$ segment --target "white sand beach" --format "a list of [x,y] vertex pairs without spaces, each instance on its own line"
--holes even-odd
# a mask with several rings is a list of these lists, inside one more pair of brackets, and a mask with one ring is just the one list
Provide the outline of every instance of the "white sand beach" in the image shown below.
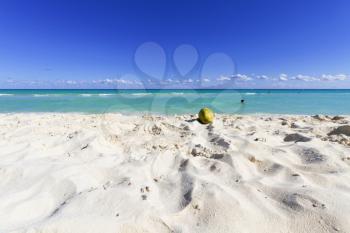
[[350,117],[298,116],[266,115],[217,115],[213,125],[203,125],[194,120],[196,116],[129,116],[116,114],[85,115],[81,114],[30,114],[0,114],[0,233],[78,233],[183,232],[228,232],[251,233],[350,232],[350,126]]

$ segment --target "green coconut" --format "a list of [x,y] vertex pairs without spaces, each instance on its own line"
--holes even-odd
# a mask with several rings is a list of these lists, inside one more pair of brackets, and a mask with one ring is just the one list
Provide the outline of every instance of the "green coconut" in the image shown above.
[[206,108],[202,108],[198,114],[199,120],[201,123],[206,124],[212,123],[214,119],[214,113],[211,109],[204,107]]

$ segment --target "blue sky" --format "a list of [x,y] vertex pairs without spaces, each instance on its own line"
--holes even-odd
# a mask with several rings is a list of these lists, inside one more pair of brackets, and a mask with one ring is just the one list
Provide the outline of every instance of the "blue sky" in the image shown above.
[[173,88],[219,87],[258,88],[350,88],[349,74],[350,70],[350,1],[314,1],[291,0],[281,1],[264,0],[214,1],[73,1],[29,1],[5,0],[0,2],[0,88]]

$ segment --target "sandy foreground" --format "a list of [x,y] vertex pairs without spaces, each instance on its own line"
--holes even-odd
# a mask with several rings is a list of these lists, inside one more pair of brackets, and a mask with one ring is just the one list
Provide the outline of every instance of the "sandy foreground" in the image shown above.
[[0,114],[0,233],[15,232],[95,233],[158,232],[304,232],[350,232],[350,129],[345,125],[350,125],[350,116],[344,118],[269,115],[253,116],[218,115],[213,125],[201,125],[191,116],[128,116],[117,114],[85,115],[80,114]]

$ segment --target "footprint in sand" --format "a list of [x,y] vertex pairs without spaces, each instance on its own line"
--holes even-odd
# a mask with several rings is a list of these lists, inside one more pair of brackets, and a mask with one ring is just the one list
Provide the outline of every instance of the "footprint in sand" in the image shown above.
[[320,163],[326,161],[326,156],[319,152],[317,149],[305,147],[299,147],[296,151],[300,158],[302,159],[303,163],[309,164],[316,163]]
[[[154,190],[151,191],[156,197],[149,201],[157,201],[157,208],[159,208],[161,212],[168,213],[175,213],[180,211],[186,207],[192,200],[192,194],[194,186],[194,180],[192,176],[187,172],[190,163],[188,159],[181,158],[180,156],[166,155],[161,155],[163,156],[158,156],[152,166],[152,176],[156,177]],[[159,202],[161,203],[159,206]]]
[[282,199],[282,203],[293,210],[297,211],[301,211],[305,209],[314,209],[312,208],[324,209],[326,208],[325,204],[324,204],[320,202],[314,198],[308,195],[297,193],[291,193],[293,194],[288,194]]
[[253,156],[252,156],[248,158],[250,162],[254,163],[256,165],[257,169],[259,172],[264,174],[265,175],[274,175],[280,172],[284,167],[281,165],[273,162],[269,160],[259,160],[257,159]]

